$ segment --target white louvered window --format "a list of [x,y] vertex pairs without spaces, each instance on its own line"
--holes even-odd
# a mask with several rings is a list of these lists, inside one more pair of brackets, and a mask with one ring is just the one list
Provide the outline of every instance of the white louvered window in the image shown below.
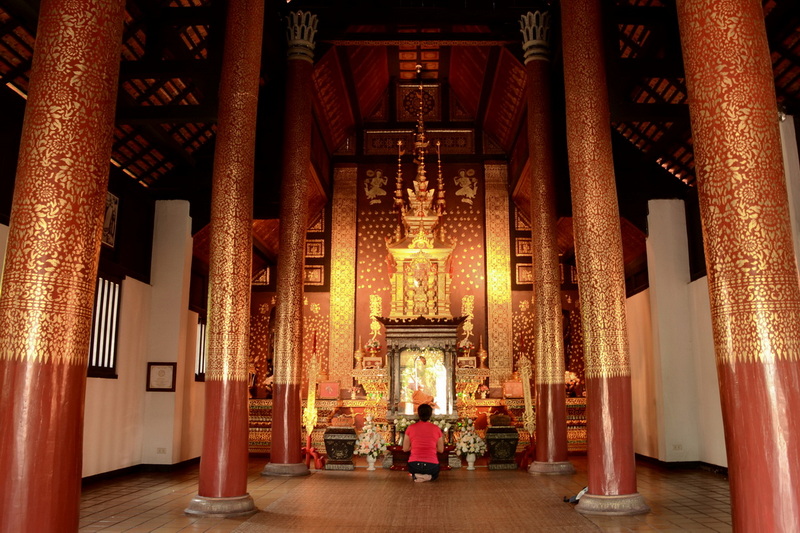
[[205,381],[206,361],[206,318],[201,316],[198,319],[196,345],[196,350],[195,381]]
[[98,276],[92,323],[92,331],[89,354],[88,377],[116,378],[116,360],[117,336],[120,301],[121,283]]

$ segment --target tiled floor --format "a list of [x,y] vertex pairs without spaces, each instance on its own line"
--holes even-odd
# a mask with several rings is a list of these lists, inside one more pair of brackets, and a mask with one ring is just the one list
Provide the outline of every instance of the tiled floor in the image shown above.
[[[265,458],[253,457],[250,462],[248,491],[261,511],[260,516],[231,519],[188,517],[182,512],[197,493],[198,476],[197,466],[172,474],[136,474],[90,485],[83,490],[80,531],[149,532],[232,531],[240,527],[249,531],[334,531],[347,530],[362,533],[373,531],[423,531],[404,521],[409,506],[418,505],[414,497],[416,489],[448,494],[436,503],[437,512],[445,516],[469,517],[467,531],[502,531],[490,516],[504,516],[508,524],[525,523],[525,528],[514,527],[515,531],[596,531],[615,532],[638,531],[732,531],[727,480],[722,476],[701,470],[670,470],[640,461],[637,467],[638,489],[652,510],[648,514],[629,517],[574,517],[568,514],[570,525],[563,528],[543,527],[541,518],[553,509],[574,514],[570,504],[561,502],[562,497],[575,494],[586,484],[586,456],[575,456],[570,458],[578,472],[569,476],[532,476],[523,471],[490,471],[480,465],[473,473],[460,468],[448,472],[435,484],[413,485],[403,473],[380,470],[367,472],[362,462],[354,472],[322,472],[299,478],[261,477]],[[380,510],[354,504],[351,509],[341,509],[341,501],[350,501],[343,495],[329,521],[304,520],[297,504],[300,499],[315,502],[311,509],[336,501],[327,490],[344,481],[356,501],[367,494],[384,502]],[[432,531],[465,531],[463,525],[456,529],[451,519],[450,526],[439,524]],[[383,517],[395,516],[385,527],[375,528]],[[523,501],[524,505],[509,505],[511,498]],[[463,505],[468,501],[476,501],[477,490],[479,505]],[[271,523],[269,516],[279,517],[284,520]]]

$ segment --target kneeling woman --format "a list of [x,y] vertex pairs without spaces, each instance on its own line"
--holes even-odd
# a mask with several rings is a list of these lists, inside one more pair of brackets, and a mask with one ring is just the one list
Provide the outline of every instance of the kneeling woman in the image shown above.
[[407,428],[403,442],[403,451],[411,451],[408,464],[408,470],[415,482],[420,482],[432,481],[438,478],[440,468],[437,453],[444,452],[444,436],[440,428],[430,422],[433,410],[430,404],[421,404],[418,409],[419,422],[412,424]]

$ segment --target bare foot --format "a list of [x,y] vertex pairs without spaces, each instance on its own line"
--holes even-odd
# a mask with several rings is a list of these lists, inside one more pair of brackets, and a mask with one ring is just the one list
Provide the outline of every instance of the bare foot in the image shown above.
[[418,483],[431,481],[432,477],[431,475],[425,474],[416,474],[415,477],[414,481]]

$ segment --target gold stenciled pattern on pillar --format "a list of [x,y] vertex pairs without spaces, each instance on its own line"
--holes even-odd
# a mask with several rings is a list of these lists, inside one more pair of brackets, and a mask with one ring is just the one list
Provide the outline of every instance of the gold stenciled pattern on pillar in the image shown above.
[[564,360],[561,321],[561,285],[558,252],[555,198],[552,132],[549,88],[550,78],[549,65],[543,61],[549,60],[548,48],[549,14],[536,11],[523,16],[520,22],[524,44],[526,69],[528,76],[528,133],[530,161],[531,205],[531,243],[535,317],[535,378],[537,384],[561,384],[564,380]]
[[76,365],[86,364],[88,350],[102,215],[105,203],[119,65],[119,46],[93,46],[97,42],[121,43],[124,1],[87,1],[76,4],[65,3],[58,8],[58,16],[70,22],[69,31],[51,31],[61,23],[41,20],[32,67],[30,88],[22,137],[0,303],[0,359]]
[[512,370],[512,332],[508,325],[508,320],[512,313],[510,267],[510,241],[508,212],[509,208],[506,165],[486,164],[485,169],[486,190],[487,280],[486,288],[487,294],[488,348],[490,365],[490,382],[498,386],[511,376]]
[[334,185],[332,213],[330,324],[329,379],[343,383],[349,379],[352,363],[354,340],[355,279],[356,271],[356,253],[354,245],[356,241],[356,187],[357,169],[353,167],[334,169]]
[[229,15],[237,18],[239,23],[228,21],[229,27],[246,28],[252,27],[252,31],[229,32],[225,45],[225,59],[233,68],[223,70],[220,86],[219,121],[214,161],[211,207],[211,230],[209,264],[208,348],[205,381],[246,381],[248,376],[252,243],[253,174],[254,170],[256,117],[260,58],[261,25],[247,24],[244,19],[254,14],[244,9],[231,11]]
[[312,110],[313,38],[316,31],[317,17],[308,13],[294,12],[288,17],[289,46],[287,52],[287,68],[286,113],[284,125],[284,143],[294,149],[283,151],[280,218],[280,242],[281,252],[278,259],[277,285],[276,334],[274,365],[275,384],[279,386],[300,384],[303,342],[303,280],[305,257],[305,240],[309,211],[307,194],[308,172],[311,156],[311,133],[313,125]]
[[584,334],[587,378],[606,378],[630,375],[625,313],[625,287],[620,225],[610,137],[608,100],[602,50],[592,43],[601,41],[599,37],[594,38],[599,6],[596,2],[570,1],[571,24],[565,25],[563,36],[564,55],[575,62],[564,72],[567,110],[567,130],[575,241]]
[[726,9],[707,2],[684,2],[678,3],[698,175],[698,187],[703,226],[717,359],[724,363],[766,361],[772,358],[796,361],[800,358],[800,297],[791,237],[772,69],[768,61],[762,61],[769,53],[765,32],[752,29],[764,19],[758,2],[739,2],[736,9]]

